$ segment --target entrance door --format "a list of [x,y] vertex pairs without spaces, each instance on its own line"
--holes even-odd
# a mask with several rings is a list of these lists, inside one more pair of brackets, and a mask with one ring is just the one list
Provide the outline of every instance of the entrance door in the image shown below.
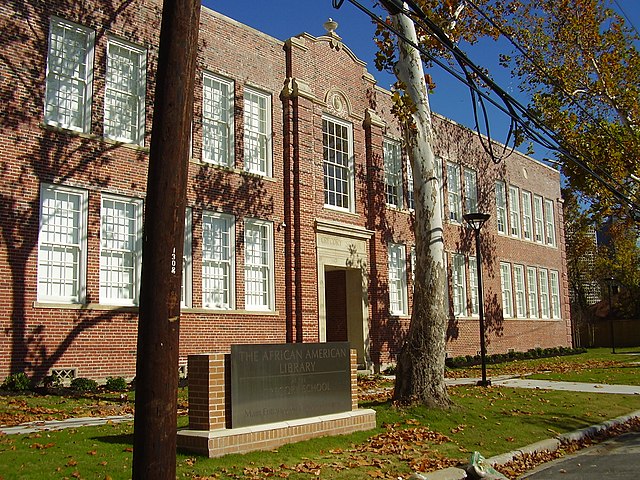
[[326,313],[326,342],[341,342],[348,341],[347,302],[346,270],[327,270],[325,273],[325,291]]
[[363,314],[363,297],[362,274],[361,269],[335,267],[326,265],[324,275],[324,295],[325,341],[349,341],[352,348],[356,348],[359,368],[364,369],[368,368],[367,363],[368,356],[363,327],[366,321]]

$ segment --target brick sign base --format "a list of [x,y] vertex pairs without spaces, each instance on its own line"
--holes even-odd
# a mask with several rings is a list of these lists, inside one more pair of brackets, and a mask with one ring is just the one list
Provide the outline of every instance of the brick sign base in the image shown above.
[[357,371],[356,350],[350,350],[351,379],[351,410],[348,411],[237,428],[230,428],[231,417],[229,356],[224,354],[212,354],[190,355],[188,361],[189,395],[189,428],[178,431],[177,440],[178,448],[210,457],[217,457],[232,453],[244,453],[257,450],[269,450],[285,444],[306,440],[317,437],[343,434],[376,428],[375,411],[370,409],[358,409],[357,400]]

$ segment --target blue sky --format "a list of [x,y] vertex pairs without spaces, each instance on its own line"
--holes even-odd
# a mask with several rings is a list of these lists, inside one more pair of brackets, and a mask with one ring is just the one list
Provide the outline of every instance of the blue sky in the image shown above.
[[[375,27],[367,16],[347,0],[344,1],[340,9],[334,9],[330,0],[203,0],[203,5],[281,40],[306,32],[317,37],[325,33],[322,24],[331,16],[339,25],[336,31],[342,38],[344,43],[361,59],[366,62],[370,71],[378,81],[379,85],[387,89],[393,81],[393,76],[376,70],[373,62],[376,48],[372,40]],[[437,84],[436,90],[430,97],[431,106],[434,111],[466,126],[473,127],[473,116],[468,88],[437,66],[427,72],[432,75]],[[476,64],[488,68],[498,84],[509,93],[517,94],[515,87],[507,72],[497,65],[498,50],[492,41],[486,41],[480,47],[460,46]],[[614,8],[621,8],[636,29],[640,29],[640,0],[611,0]],[[503,141],[508,124],[508,120],[504,115],[492,115],[491,128],[496,140]],[[373,8],[376,0],[358,0],[361,4],[368,8]],[[536,148],[535,157],[542,158],[551,154]]]

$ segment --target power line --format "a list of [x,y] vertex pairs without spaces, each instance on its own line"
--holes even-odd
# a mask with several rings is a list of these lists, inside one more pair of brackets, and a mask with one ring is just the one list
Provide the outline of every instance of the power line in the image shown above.
[[[613,185],[604,178],[583,161],[563,146],[562,138],[546,126],[544,122],[500,87],[474,63],[451,40],[441,28],[431,21],[416,3],[410,0],[406,0],[407,5],[413,10],[414,14],[404,9],[403,2],[399,0],[381,0],[392,11],[403,12],[417,19],[421,26],[427,31],[451,53],[460,66],[464,73],[464,78],[444,63],[432,56],[423,48],[410,41],[374,13],[355,0],[348,0],[377,23],[388,29],[404,41],[414,47],[426,58],[442,68],[470,88],[473,97],[476,93],[481,102],[487,101],[511,118],[526,134],[533,141],[564,156],[599,182],[620,201],[628,206],[631,214],[635,220],[640,221],[640,207],[618,189],[626,189],[624,185],[605,173]],[[481,79],[489,89],[499,97],[503,104],[499,104],[477,85],[474,76]],[[345,0],[333,0],[334,7],[339,8]]]
[[640,36],[640,33],[633,23],[630,18],[623,9],[621,5],[619,4],[618,0],[613,0],[615,4],[626,20],[634,31]]

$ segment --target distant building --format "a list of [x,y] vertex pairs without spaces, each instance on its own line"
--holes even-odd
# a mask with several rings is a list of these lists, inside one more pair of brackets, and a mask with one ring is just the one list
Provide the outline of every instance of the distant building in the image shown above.
[[[203,7],[199,42],[183,268],[180,361],[185,366],[188,354],[228,350],[233,343],[350,341],[363,368],[378,369],[394,362],[410,320],[413,297],[412,183],[399,125],[391,113],[391,94],[377,87],[374,78],[333,31],[317,37],[306,33],[280,41]],[[135,375],[136,342],[142,230],[161,11],[160,0],[57,2],[24,1],[0,5],[3,34],[0,67],[1,244],[0,378],[18,370],[31,374],[102,378]],[[462,213],[483,210],[492,215],[482,232],[488,353],[571,345],[571,333],[559,172],[517,152],[495,165],[472,132],[444,118],[435,116],[448,269],[450,322],[447,334],[448,355],[474,354],[479,350],[477,268],[471,232],[463,225]]]

